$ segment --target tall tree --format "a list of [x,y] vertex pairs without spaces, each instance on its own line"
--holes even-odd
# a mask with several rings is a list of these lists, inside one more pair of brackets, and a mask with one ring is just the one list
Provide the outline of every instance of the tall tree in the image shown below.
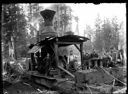
[[111,47],[113,43],[112,42],[112,37],[113,39],[112,32],[112,27],[110,22],[109,19],[106,18],[106,20],[104,20],[104,24],[102,26],[103,28],[102,29],[103,33],[102,34],[103,46],[104,50],[109,51],[109,50]]
[[122,23],[119,23],[118,19],[115,17],[111,20],[107,18],[105,18],[103,22],[104,22],[101,27],[99,23],[98,25],[97,23],[96,28],[97,26],[96,31],[96,35],[94,44],[95,48],[101,51],[103,50],[108,51],[109,51],[111,47],[114,48],[118,49],[119,43],[121,38],[120,37],[120,31],[122,27]]
[[84,48],[85,52],[91,52],[93,48],[93,40],[94,34],[94,30],[92,30],[92,28],[88,25],[86,25],[86,29],[84,31],[84,35],[87,35],[84,37],[87,37],[91,40],[88,40],[88,41],[84,43]]
[[103,26],[102,30],[103,28],[103,35],[104,47],[106,51],[109,51],[111,47],[113,47],[117,49],[118,49],[118,47],[120,39],[119,36],[120,38],[119,33],[121,32],[119,32],[121,28],[121,22],[120,24],[115,16],[112,20],[111,22],[109,19],[107,19],[105,20]]
[[[4,4],[3,7],[3,11],[4,11],[2,15],[4,16],[3,23],[3,28],[4,28],[2,32],[2,39],[4,40],[4,44],[8,44],[6,45],[6,49],[8,52],[7,48],[10,46],[8,45],[9,43],[14,44],[13,47],[14,45],[15,58],[16,60],[19,55],[20,57],[20,51],[18,50],[22,48],[22,51],[25,45],[26,47],[26,23],[25,14],[24,16],[23,11],[21,7],[19,7],[19,4]],[[10,40],[14,40],[13,42]]]
[[76,31],[79,36],[79,19],[77,15],[75,18],[75,20],[77,25],[76,26]]
[[[39,3],[30,3],[28,6],[28,16],[27,14],[28,18],[28,25],[30,32],[30,37],[31,35],[30,42],[31,43],[35,43],[33,42],[39,41],[39,36],[41,32],[43,29],[43,19],[40,14],[40,11],[44,8],[41,6],[39,6]],[[33,40],[35,41],[32,41]]]
[[56,13],[56,14],[54,18],[55,18],[54,21],[54,27],[57,32],[61,35],[62,35],[67,31],[69,26],[67,25],[71,25],[70,20],[71,22],[71,8],[70,7],[65,5],[66,4],[55,4],[50,7],[57,12]]
[[99,15],[98,15],[96,19],[95,24],[96,31],[94,32],[96,32],[95,35],[94,48],[99,51],[101,52],[103,48],[102,34],[102,28],[101,24],[102,26],[102,21]]
[[113,40],[112,38],[113,42],[113,46],[117,49],[118,49],[119,42],[121,38],[120,37],[120,31],[122,28],[122,23],[119,23],[118,19],[116,18],[118,17],[114,17],[112,20],[112,25],[113,35],[112,33],[113,37]]

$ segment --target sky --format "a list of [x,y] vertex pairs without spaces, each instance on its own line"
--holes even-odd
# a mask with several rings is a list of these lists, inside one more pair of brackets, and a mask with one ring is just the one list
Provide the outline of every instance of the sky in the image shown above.
[[[97,15],[99,15],[101,19],[108,18],[110,19],[116,16],[118,18],[119,22],[122,22],[123,20],[124,24],[124,29],[126,26],[126,3],[102,3],[98,5],[96,5],[92,3],[67,3],[65,4],[71,7],[73,11],[72,13],[74,16],[78,16],[79,20],[79,31],[80,35],[84,35],[83,34],[86,27],[86,25],[90,25],[92,29],[93,27],[94,29],[95,18],[96,20]],[[75,21],[71,21],[73,22],[72,27],[72,31],[74,32],[76,28],[76,24]],[[48,3],[42,5],[46,8],[48,8],[53,4],[46,4]]]
[[[124,25],[123,25],[125,29],[126,27],[126,3],[101,3],[98,5],[96,5],[92,3],[67,3],[65,4],[71,7],[73,11],[72,10],[72,15],[77,16],[78,16],[79,20],[79,34],[82,35],[84,34],[84,30],[86,29],[86,25],[88,25],[93,29],[94,29],[95,21],[95,20],[97,17],[99,15],[101,19],[108,18],[110,19],[116,16],[118,18],[119,22],[122,22],[123,20]],[[44,7],[45,9],[49,9],[52,4],[55,4],[53,3],[41,3],[40,5]],[[75,32],[76,27],[76,23],[73,19],[72,24],[72,31]],[[126,33],[126,30],[125,31]]]
[[119,4],[121,3],[111,3],[107,4],[107,3],[97,5],[93,4],[87,4],[81,3],[83,4],[69,4],[69,6],[71,6],[74,12],[73,13],[73,14],[78,16],[79,18],[79,31],[82,36],[83,32],[83,31],[86,27],[86,25],[90,25],[92,29],[93,27],[94,29],[95,18],[96,20],[97,15],[99,15],[101,19],[107,18],[106,17],[110,19],[116,16],[118,18],[119,22],[124,21],[122,22],[126,23],[126,5],[125,3]]

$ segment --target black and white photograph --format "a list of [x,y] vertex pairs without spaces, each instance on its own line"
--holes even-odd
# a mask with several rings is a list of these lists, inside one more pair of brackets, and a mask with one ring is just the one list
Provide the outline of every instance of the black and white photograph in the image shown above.
[[3,94],[126,94],[127,90],[127,52],[127,48],[126,44],[127,39],[126,32],[126,3],[101,3],[97,4],[91,3],[10,3],[6,4],[2,4],[1,19],[1,46],[2,70],[2,74]]

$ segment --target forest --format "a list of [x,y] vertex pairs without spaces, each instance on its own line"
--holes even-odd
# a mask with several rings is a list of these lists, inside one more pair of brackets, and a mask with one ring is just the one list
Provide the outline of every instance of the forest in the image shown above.
[[[43,18],[41,17],[40,13],[44,8],[42,3],[42,5],[38,3],[32,3],[28,4],[3,4],[2,7],[2,16],[1,14],[2,20],[2,46],[2,53],[3,59],[8,59],[11,54],[13,54],[14,59],[21,59],[19,58],[30,57],[27,53],[29,45],[38,41],[40,41],[40,34],[43,30],[44,24]],[[119,21],[118,22],[118,17],[114,17],[111,19],[107,18],[101,19],[99,15],[97,13],[97,17],[95,20],[95,28],[93,28],[89,25],[85,25],[84,35],[82,36],[86,36],[91,40],[85,43],[84,44],[84,51],[90,53],[94,48],[97,52],[101,52],[100,53],[104,51],[108,52],[111,48],[120,49],[127,49],[125,48],[126,42],[125,44],[126,39],[125,32],[124,23]],[[72,31],[71,26],[72,24],[72,20],[75,20],[76,24],[76,31],[73,31],[79,34],[79,32],[83,32],[78,30],[79,17],[72,14],[72,9],[71,7],[61,3],[62,4],[53,4],[49,7],[52,7],[50,8],[56,11],[56,14],[53,21],[53,25],[55,30],[59,35],[60,36],[64,35],[64,33],[68,31]]]

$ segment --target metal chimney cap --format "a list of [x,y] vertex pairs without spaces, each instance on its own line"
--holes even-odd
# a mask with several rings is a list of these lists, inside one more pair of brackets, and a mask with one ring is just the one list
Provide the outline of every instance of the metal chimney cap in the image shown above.
[[51,19],[52,20],[56,12],[54,10],[46,9],[40,12],[41,16],[45,19]]

